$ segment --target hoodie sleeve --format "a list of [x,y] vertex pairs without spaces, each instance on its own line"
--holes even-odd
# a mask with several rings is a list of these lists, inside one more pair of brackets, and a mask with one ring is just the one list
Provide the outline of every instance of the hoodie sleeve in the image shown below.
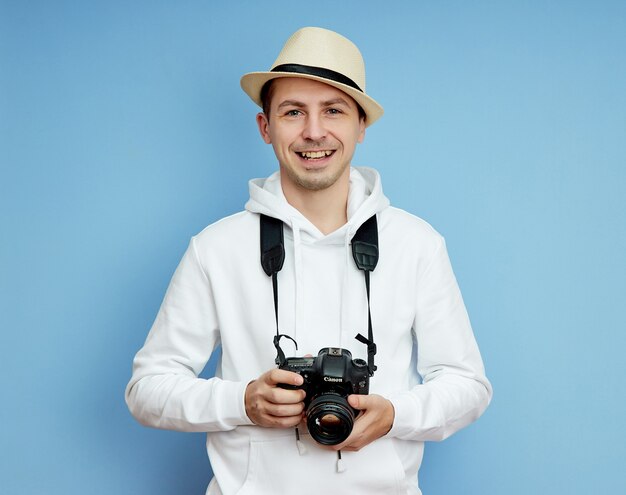
[[208,379],[197,378],[219,342],[219,330],[210,282],[199,263],[194,238],[173,276],[158,314],[145,343],[134,359],[132,377],[126,389],[126,402],[133,416],[145,426],[182,431],[222,431],[234,429],[237,425],[252,424],[245,412],[244,396],[247,383],[226,381],[216,377]]
[[442,237],[428,266],[418,275],[417,284],[416,315],[413,327],[417,342],[417,370],[423,382],[410,390],[397,394],[390,398],[395,410],[394,425],[388,435],[407,440],[430,441],[443,440],[474,421],[483,413],[491,400],[492,388],[485,375],[483,364],[455,276],[452,270],[443,238]]

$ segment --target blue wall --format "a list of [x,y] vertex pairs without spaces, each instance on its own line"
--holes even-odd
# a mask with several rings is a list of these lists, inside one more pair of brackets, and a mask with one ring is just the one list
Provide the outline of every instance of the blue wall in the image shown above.
[[128,413],[122,398],[133,355],[143,343],[169,280],[191,236],[212,221],[243,208],[249,178],[267,175],[276,167],[272,150],[259,139],[253,118],[257,110],[238,87],[243,72],[268,68],[288,35],[302,25],[319,25],[340,31],[359,44],[368,62],[368,91],[386,107],[386,116],[371,128],[353,163],[379,167],[386,192],[395,204],[428,219],[445,236],[495,391],[494,401],[482,420],[441,444],[428,444],[421,477],[425,495],[476,494],[484,495],[626,493],[625,363],[626,341],[626,3],[617,1],[388,2],[320,1],[315,3],[196,1],[21,2],[1,0],[0,5],[0,270],[1,444],[0,485],[6,494],[202,494],[211,475],[202,435],[157,431],[138,426]]

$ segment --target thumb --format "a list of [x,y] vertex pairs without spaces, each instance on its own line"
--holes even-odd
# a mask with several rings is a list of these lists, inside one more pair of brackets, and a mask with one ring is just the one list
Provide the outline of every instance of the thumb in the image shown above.
[[366,409],[367,407],[369,397],[366,395],[353,394],[348,397],[348,401],[351,406],[356,409]]

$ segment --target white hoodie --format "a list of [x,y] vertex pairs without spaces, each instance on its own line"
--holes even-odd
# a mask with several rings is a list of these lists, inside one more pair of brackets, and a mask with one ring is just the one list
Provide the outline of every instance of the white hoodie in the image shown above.
[[[245,211],[218,221],[194,237],[173,277],[149,336],[134,360],[133,374],[126,391],[126,399],[133,416],[144,425],[175,430],[208,432],[207,447],[214,475],[207,494],[268,494],[297,493],[420,494],[416,477],[422,458],[424,440],[442,440],[478,418],[489,403],[492,393],[448,257],[443,238],[421,219],[389,206],[375,169],[352,168],[346,225],[325,236],[284,199],[278,172],[267,179],[250,180],[250,197]],[[343,467],[339,468],[337,452],[321,449],[305,432],[300,435],[307,448],[298,449],[294,430],[255,427],[245,413],[244,396],[247,384],[272,367],[277,353],[272,340],[276,330],[271,279],[262,271],[259,248],[259,212],[284,221],[286,259],[279,280],[279,328],[298,342],[298,351],[286,338],[280,342],[287,356],[316,355],[322,347],[343,347],[367,361],[367,347],[354,339],[357,332],[367,336],[367,301],[363,273],[355,267],[349,242],[360,225],[375,213],[378,220],[380,260],[371,277],[371,310],[378,370],[370,380],[370,392],[390,399],[395,409],[394,425],[387,435],[357,452],[342,452]],[[215,377],[207,380],[197,377],[218,345],[222,351]]]

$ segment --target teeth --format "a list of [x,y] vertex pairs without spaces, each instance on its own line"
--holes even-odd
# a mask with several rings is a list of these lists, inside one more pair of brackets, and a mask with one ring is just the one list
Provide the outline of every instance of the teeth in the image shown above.
[[318,151],[304,152],[300,152],[301,156],[308,159],[318,159],[327,156],[328,156],[333,153],[330,149],[325,151]]

